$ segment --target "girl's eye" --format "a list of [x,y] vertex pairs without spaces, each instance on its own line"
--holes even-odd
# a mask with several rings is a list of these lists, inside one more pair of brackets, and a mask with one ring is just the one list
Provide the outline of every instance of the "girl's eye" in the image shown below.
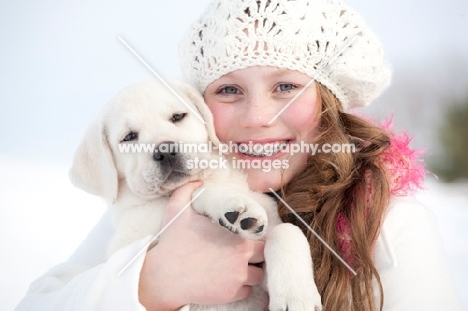
[[129,133],[124,137],[122,141],[125,142],[136,140],[138,137],[138,133],[134,132],[131,132]]
[[283,84],[278,85],[277,90],[281,92],[287,92],[292,90],[296,88],[297,88],[297,86],[293,84],[287,83]]
[[239,90],[236,87],[232,86],[227,86],[218,90],[217,94],[226,94],[231,95],[238,94]]

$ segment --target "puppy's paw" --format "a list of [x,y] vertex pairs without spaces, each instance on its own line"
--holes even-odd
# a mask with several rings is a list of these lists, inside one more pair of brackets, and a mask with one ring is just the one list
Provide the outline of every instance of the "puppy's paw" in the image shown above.
[[275,276],[271,277],[271,273],[267,276],[271,279],[268,285],[268,289],[270,297],[269,308],[270,311],[301,311],[310,310],[321,311],[322,309],[321,298],[313,278],[307,274],[294,273],[286,275],[282,278]]
[[278,303],[270,302],[269,311],[310,311],[308,310],[315,311],[321,311],[322,307],[321,303],[315,304],[314,302],[310,302],[292,300],[288,302],[284,301],[280,303]]
[[241,197],[236,197],[226,198],[219,209],[218,217],[218,221],[220,225],[248,239],[259,239],[263,237],[266,231],[267,224],[267,215],[265,209],[255,201],[249,197],[245,196]]
[[321,311],[322,309],[321,298],[314,284],[312,289],[310,285],[301,290],[297,286],[295,291],[286,291],[273,293],[270,293],[269,311],[309,311],[307,310]]
[[269,306],[269,310],[273,311],[286,310],[290,311],[317,310],[322,310],[321,302],[321,298],[314,280],[313,267],[310,251],[310,247],[306,238],[299,228],[289,223],[284,223],[271,228],[267,237],[264,251],[266,266],[266,280],[270,299]]

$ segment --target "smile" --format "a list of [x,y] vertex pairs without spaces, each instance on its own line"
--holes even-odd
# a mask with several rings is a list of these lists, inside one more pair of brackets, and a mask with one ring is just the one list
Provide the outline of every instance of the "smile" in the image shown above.
[[246,155],[255,157],[259,157],[272,156],[278,153],[289,145],[289,140],[281,141],[268,143],[264,144],[256,143],[248,142],[250,143],[242,143],[238,144],[240,153]]

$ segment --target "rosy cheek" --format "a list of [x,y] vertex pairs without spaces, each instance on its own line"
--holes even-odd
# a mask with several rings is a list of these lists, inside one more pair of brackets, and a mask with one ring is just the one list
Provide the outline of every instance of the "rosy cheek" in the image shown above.
[[288,118],[291,122],[291,125],[301,132],[304,131],[310,132],[311,129],[315,128],[318,122],[317,113],[318,110],[317,103],[313,101],[300,100],[296,100],[285,112],[287,112]]
[[219,139],[224,140],[225,134],[226,136],[226,129],[230,127],[229,126],[228,124],[230,119],[229,116],[229,109],[228,109],[222,105],[216,104],[212,104],[214,105],[208,105],[209,108],[213,116],[214,121],[214,125],[216,133],[219,138]]

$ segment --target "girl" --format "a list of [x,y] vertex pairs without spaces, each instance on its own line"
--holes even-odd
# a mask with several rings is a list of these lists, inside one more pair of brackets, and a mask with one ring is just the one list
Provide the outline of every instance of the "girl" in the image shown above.
[[[278,207],[282,219],[300,227],[309,240],[317,286],[321,294],[324,310],[458,310],[459,306],[447,269],[434,216],[408,195],[421,185],[424,171],[409,148],[407,136],[396,136],[388,129],[349,113],[350,109],[367,105],[389,85],[390,69],[384,61],[380,43],[356,13],[339,1],[297,0],[215,0],[190,31],[181,48],[182,67],[190,81],[198,87],[214,116],[216,132],[222,142],[238,144],[256,144],[260,149],[249,148],[235,151],[228,155],[232,160],[261,161],[286,160],[289,167],[268,172],[252,168],[246,170],[251,188],[258,191],[279,193],[281,197]],[[175,310],[191,303],[202,304],[227,303],[248,297],[252,286],[261,283],[264,272],[254,264],[263,262],[263,242],[243,240],[188,209],[160,237],[156,246],[118,277],[117,272],[148,241],[140,241],[122,249],[110,258],[103,258],[103,250],[113,234],[108,213],[104,217],[69,261],[52,269],[32,285],[18,310]],[[191,193],[202,183],[194,182],[178,189],[172,197],[165,216],[168,220],[190,201]],[[291,206],[339,255],[355,273],[351,273],[290,211]],[[317,152],[282,152],[278,149],[302,144],[317,145]],[[355,152],[345,152],[340,146],[355,145]],[[261,151],[266,144],[275,146],[275,152]]]

